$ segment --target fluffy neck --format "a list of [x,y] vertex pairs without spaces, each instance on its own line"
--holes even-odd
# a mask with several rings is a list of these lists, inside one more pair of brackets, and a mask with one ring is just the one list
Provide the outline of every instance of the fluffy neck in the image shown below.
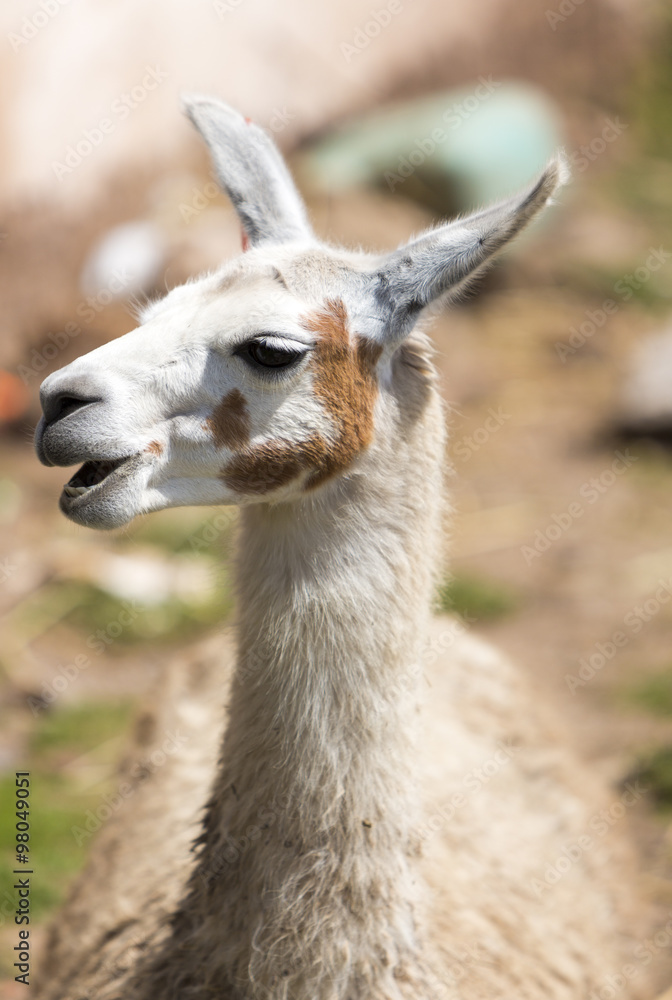
[[[432,593],[440,507],[441,413],[431,384],[427,381],[424,403],[410,427],[395,420],[382,444],[374,445],[358,473],[300,504],[249,507],[243,513],[238,570],[239,648],[219,775],[208,809],[190,893],[174,926],[182,941],[192,940],[199,965],[211,965],[210,979],[233,996],[312,997],[318,1000],[356,995],[395,997],[417,995],[420,965],[412,870],[417,824],[413,748],[421,646]],[[185,989],[191,982],[182,964],[179,981]]]
[[241,603],[238,663],[225,748],[225,760],[253,767],[256,788],[267,775],[282,793],[284,817],[304,843],[338,835],[344,846],[373,836],[365,832],[385,818],[409,816],[407,768],[411,752],[414,691],[430,572],[409,556],[414,531],[403,530],[392,511],[381,509],[380,497],[355,496],[362,486],[352,480],[339,496],[342,514],[315,501],[293,510],[258,508],[245,511],[239,588]]

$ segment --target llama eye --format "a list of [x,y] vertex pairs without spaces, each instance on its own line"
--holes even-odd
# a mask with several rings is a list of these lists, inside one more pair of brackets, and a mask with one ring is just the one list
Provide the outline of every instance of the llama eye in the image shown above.
[[245,346],[242,352],[243,356],[250,360],[258,367],[279,369],[288,367],[296,362],[303,356],[305,352],[277,346],[261,341],[253,341]]

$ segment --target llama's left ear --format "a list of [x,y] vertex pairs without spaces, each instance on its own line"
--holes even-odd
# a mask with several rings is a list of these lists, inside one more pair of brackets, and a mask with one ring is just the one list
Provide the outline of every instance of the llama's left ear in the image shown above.
[[390,344],[401,341],[413,328],[421,311],[437,299],[457,294],[469,281],[489,264],[496,253],[522,230],[549,201],[555,190],[568,179],[569,171],[561,156],[551,161],[537,182],[525,193],[431,231],[387,256],[373,274],[375,294],[384,325],[383,337]]
[[250,245],[254,246],[263,243],[275,243],[312,238],[312,232],[307,219],[305,207],[281,155],[271,138],[261,129],[232,108],[217,99],[198,96],[183,96],[183,103],[185,111],[209,147],[220,183],[230,198],[238,214]]

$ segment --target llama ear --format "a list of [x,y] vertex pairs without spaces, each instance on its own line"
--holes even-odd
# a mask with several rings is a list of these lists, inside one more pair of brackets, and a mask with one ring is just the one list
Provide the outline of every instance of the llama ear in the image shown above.
[[387,256],[374,274],[376,298],[384,317],[384,339],[393,344],[402,340],[411,331],[423,309],[441,297],[456,295],[481,271],[489,264],[496,253],[522,230],[546,205],[556,189],[568,179],[569,171],[562,156],[557,156],[548,165],[537,182],[526,192],[429,232]]
[[204,139],[210,150],[220,183],[235,207],[251,246],[266,242],[275,243],[312,238],[312,233],[307,219],[305,207],[282,157],[274,143],[266,133],[229,106],[214,98],[197,96],[184,96],[183,101],[184,110]]

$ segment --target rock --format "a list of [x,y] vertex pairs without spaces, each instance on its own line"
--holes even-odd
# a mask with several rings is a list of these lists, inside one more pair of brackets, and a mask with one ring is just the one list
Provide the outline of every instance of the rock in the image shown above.
[[647,436],[666,439],[672,444],[672,326],[662,332],[648,337],[635,351],[630,362],[630,369],[626,376],[621,393],[617,425],[620,432],[630,436]]
[[559,115],[554,105],[539,89],[524,84],[506,84],[483,75],[467,87],[419,99],[359,118],[330,133],[302,156],[301,170],[308,183],[320,190],[342,190],[356,185],[375,184],[387,190],[423,201],[445,214],[492,201],[527,184],[562,143]]

